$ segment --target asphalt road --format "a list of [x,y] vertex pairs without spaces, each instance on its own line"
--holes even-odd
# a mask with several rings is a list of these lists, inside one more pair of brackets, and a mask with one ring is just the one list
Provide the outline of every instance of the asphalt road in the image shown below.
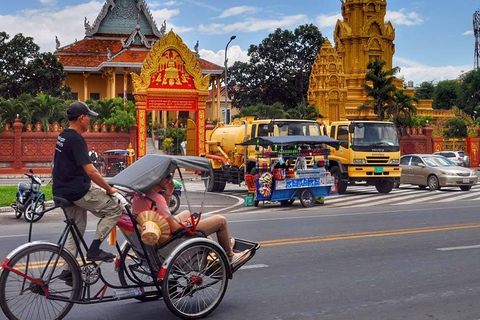
[[[233,276],[223,301],[208,319],[273,319],[277,320],[300,319],[370,320],[375,319],[428,319],[480,319],[480,276],[478,272],[478,257],[480,246],[480,219],[478,215],[479,200],[461,202],[417,203],[409,205],[344,208],[331,208],[319,206],[307,209],[292,205],[289,210],[276,210],[272,208],[227,214],[231,235],[260,242],[262,246],[255,257]],[[162,301],[142,303],[132,300],[86,306],[76,305],[66,319],[118,319],[126,317],[130,319],[175,319]],[[0,219],[0,255],[5,256],[7,252],[25,241],[28,224],[3,215]],[[34,225],[35,239],[55,240],[61,232],[63,223],[51,216]],[[87,230],[87,244],[93,235],[96,219],[90,215]],[[116,276],[112,266],[107,265],[101,272],[113,280]]]

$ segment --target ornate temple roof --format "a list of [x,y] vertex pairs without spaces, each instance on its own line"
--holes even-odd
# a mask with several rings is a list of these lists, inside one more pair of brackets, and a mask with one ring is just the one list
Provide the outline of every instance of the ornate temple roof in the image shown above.
[[[164,35],[166,26],[165,21],[159,31],[147,6],[145,0],[107,0],[92,26],[85,17],[84,23],[86,36],[84,39],[62,47],[58,46],[55,54],[64,67],[65,71],[97,72],[106,67],[127,67],[140,68],[154,43]],[[223,73],[223,67],[217,65],[196,56],[200,64],[203,73],[218,74]]]

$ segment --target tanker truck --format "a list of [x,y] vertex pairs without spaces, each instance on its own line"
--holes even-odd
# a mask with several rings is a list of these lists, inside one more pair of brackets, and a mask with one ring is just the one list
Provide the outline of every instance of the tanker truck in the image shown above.
[[257,155],[262,152],[262,147],[254,145],[244,146],[239,144],[257,137],[270,136],[280,136],[295,135],[316,136],[321,135],[319,123],[313,120],[279,119],[272,119],[254,120],[254,116],[245,118],[237,119],[233,122],[229,124],[225,124],[221,123],[212,130],[207,132],[205,147],[205,153],[200,155],[210,159],[213,170],[212,177],[206,189],[210,192],[222,192],[225,188],[227,182],[239,184],[243,181],[245,173],[255,174],[257,166]]

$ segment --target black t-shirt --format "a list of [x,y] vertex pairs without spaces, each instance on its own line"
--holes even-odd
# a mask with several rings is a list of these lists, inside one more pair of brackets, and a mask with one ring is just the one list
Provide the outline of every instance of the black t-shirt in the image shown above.
[[91,180],[84,170],[82,166],[91,163],[86,142],[84,138],[76,131],[72,129],[67,129],[58,135],[55,151],[53,171],[53,187],[52,189],[54,196],[59,196],[67,199],[71,201],[75,201],[81,199],[88,191],[91,184]]

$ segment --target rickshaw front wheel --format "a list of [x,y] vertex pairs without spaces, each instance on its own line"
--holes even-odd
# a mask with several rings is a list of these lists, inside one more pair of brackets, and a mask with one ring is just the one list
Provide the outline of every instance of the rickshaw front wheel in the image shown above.
[[213,312],[220,303],[226,291],[229,277],[229,266],[224,252],[215,245],[205,241],[193,242],[176,252],[168,264],[165,276],[162,282],[162,289],[164,301],[171,312],[182,319],[199,319],[204,317]]

